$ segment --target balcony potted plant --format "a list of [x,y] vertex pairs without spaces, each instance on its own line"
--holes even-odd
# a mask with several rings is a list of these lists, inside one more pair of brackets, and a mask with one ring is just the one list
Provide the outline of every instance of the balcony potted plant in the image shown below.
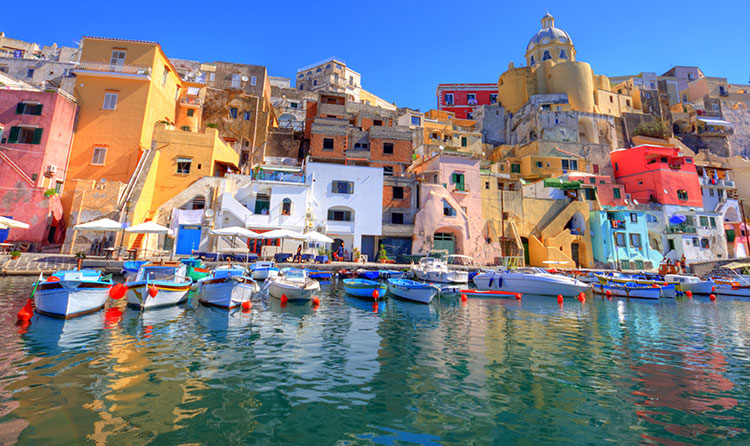
[[359,249],[355,247],[354,247],[352,251],[352,258],[353,262],[357,263],[359,262],[360,254],[361,254]]
[[11,259],[15,260],[19,258],[21,254],[21,252],[17,250],[10,251]]

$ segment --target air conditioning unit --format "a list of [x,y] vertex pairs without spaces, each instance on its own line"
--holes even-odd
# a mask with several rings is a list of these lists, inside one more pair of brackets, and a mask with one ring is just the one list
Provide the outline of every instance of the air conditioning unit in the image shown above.
[[48,165],[47,168],[47,172],[54,173],[57,171],[57,167],[54,165]]

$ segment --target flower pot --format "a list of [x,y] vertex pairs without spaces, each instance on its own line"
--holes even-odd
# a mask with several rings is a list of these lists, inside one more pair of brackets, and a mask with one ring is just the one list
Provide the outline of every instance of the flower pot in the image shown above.
[[379,263],[383,263],[383,264],[387,263],[387,259],[379,259],[378,261]]
[[19,256],[21,255],[13,255],[12,254],[11,259],[15,260],[21,257]]

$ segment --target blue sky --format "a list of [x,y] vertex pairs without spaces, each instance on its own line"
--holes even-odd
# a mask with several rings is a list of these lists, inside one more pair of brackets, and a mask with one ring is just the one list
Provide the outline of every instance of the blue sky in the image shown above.
[[527,41],[540,27],[540,20],[547,9],[556,18],[556,26],[569,32],[576,47],[578,60],[590,63],[595,73],[613,76],[652,70],[660,75],[674,65],[697,65],[709,76],[722,76],[734,83],[749,83],[750,71],[747,0],[732,0],[724,2],[641,0],[620,3],[588,1],[440,1],[424,2],[411,0],[357,2],[336,0],[295,2],[159,2],[135,0],[123,6],[102,8],[98,2],[78,8],[45,0],[33,2],[36,13],[30,16],[27,3],[16,1],[5,2],[1,29],[7,36],[47,44],[72,45],[83,35],[89,35],[159,41],[169,57],[266,65],[271,75],[293,77],[297,68],[331,56],[342,57],[350,67],[362,73],[362,87],[398,105],[424,109],[434,108],[436,84],[456,82],[495,82],[511,61],[521,66]]

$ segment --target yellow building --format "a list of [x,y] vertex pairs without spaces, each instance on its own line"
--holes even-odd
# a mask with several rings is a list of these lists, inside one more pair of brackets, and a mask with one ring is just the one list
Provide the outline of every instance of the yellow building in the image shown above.
[[474,120],[458,119],[453,112],[432,109],[424,114],[423,125],[424,156],[428,157],[444,150],[449,150],[473,154],[478,156],[482,156],[482,137],[478,122]]

